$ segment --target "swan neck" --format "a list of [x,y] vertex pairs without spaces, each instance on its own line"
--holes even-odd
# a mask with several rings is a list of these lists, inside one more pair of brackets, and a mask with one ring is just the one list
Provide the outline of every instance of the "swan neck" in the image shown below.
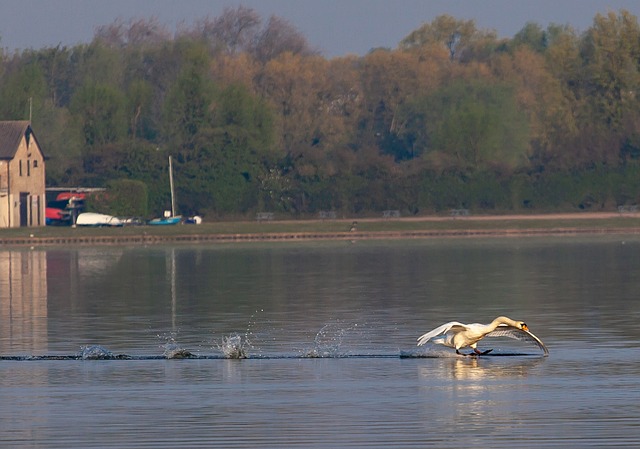
[[505,316],[500,316],[498,317],[492,321],[491,325],[495,328],[499,326],[501,324],[505,324],[513,327],[517,327],[518,323],[515,321]]

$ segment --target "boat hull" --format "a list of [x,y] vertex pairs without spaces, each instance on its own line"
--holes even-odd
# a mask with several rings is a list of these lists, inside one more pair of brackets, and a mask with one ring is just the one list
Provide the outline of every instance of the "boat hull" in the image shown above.
[[158,226],[175,225],[181,222],[181,216],[174,216],[176,217],[158,218],[150,220],[148,224],[151,225]]
[[78,215],[75,225],[80,226],[91,226],[95,227],[110,226],[118,227],[123,226],[123,222],[119,218],[112,216],[104,214],[94,213],[82,213]]

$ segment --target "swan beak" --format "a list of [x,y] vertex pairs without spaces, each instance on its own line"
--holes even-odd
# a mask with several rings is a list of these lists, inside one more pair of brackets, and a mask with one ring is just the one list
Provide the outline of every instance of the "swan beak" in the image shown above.
[[526,331],[528,332],[529,330],[527,325],[525,324],[522,325],[522,330]]

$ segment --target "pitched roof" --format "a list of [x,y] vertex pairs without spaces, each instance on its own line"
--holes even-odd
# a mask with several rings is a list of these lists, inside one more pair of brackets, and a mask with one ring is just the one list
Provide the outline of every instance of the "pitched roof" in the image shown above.
[[18,149],[21,140],[24,135],[28,133],[35,139],[31,126],[29,121],[0,121],[0,159],[13,159]]

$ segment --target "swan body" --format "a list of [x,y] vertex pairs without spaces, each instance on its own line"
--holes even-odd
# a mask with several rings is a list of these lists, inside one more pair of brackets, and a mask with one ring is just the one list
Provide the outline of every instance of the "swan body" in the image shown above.
[[544,355],[548,356],[548,350],[541,340],[529,331],[528,327],[523,321],[516,321],[504,316],[499,316],[488,324],[482,324],[478,323],[466,324],[454,321],[446,323],[424,334],[417,339],[417,346],[423,345],[429,341],[449,347],[454,348],[459,355],[461,348],[469,347],[473,349],[475,354],[481,355],[486,354],[492,350],[488,350],[483,352],[477,349],[477,343],[485,337],[498,337],[502,336],[527,341],[535,344],[544,351]]

